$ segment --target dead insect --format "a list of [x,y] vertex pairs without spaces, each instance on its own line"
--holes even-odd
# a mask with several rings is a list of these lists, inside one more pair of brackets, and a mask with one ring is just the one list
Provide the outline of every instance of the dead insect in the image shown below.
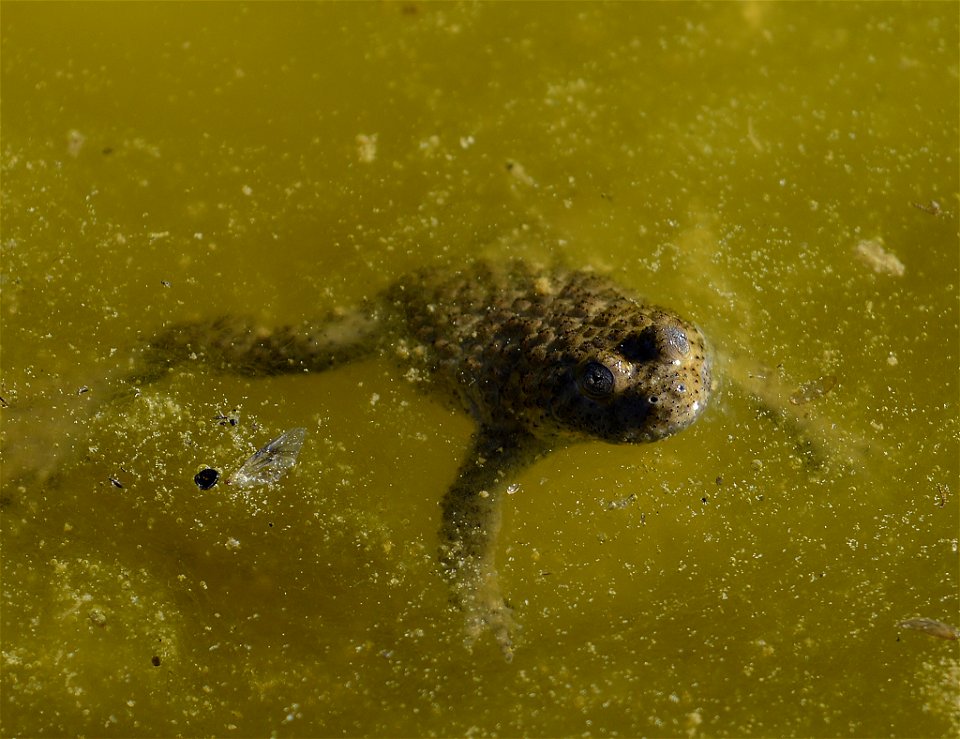
[[240,469],[229,478],[227,483],[243,488],[259,486],[276,482],[283,474],[294,466],[305,438],[306,428],[297,427],[278,436],[256,452],[244,462]]
[[239,424],[239,419],[237,416],[237,409],[235,408],[231,410],[230,415],[219,413],[214,417],[214,420],[218,421],[221,426],[229,425],[234,427]]

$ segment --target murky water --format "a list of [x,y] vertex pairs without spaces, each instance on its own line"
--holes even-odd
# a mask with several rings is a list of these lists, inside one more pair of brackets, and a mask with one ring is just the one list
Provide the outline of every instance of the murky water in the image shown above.
[[[958,625],[958,7],[951,4],[407,5],[4,5],[2,21],[2,565],[2,731],[4,735],[494,735],[943,736],[960,732],[958,644],[896,625],[917,617]],[[427,399],[384,362],[364,362],[317,376],[246,380],[185,367],[133,398],[111,398],[142,343],[168,321],[244,312],[267,324],[297,321],[358,302],[415,266],[459,263],[479,253],[592,266],[698,322],[713,343],[723,379],[721,396],[691,430],[649,448],[586,444],[546,458],[520,476],[506,512],[499,556],[504,587],[523,626],[514,663],[505,664],[492,642],[466,648],[434,561],[440,498],[468,444],[470,420]],[[192,477],[207,465],[229,472],[284,429],[308,428],[297,467],[271,488],[199,490]]]

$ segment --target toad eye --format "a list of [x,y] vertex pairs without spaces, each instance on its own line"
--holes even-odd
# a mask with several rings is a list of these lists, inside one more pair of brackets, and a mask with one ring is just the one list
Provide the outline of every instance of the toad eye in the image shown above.
[[690,345],[687,337],[683,330],[678,327],[669,327],[664,330],[664,352],[666,356],[672,360],[680,360],[687,356],[690,352]]
[[608,368],[598,361],[591,361],[584,366],[580,376],[579,383],[582,390],[589,398],[600,399],[608,397],[613,393],[615,382],[613,374]]

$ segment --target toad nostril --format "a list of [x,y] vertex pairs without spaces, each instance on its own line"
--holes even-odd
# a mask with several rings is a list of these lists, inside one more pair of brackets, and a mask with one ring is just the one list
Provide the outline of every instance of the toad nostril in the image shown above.
[[659,352],[656,332],[651,326],[640,332],[629,336],[620,343],[617,348],[618,353],[630,362],[639,363],[654,360],[659,356]]

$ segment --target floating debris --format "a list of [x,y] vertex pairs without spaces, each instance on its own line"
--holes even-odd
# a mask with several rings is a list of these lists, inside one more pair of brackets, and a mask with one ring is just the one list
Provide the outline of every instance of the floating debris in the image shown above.
[[632,493],[627,496],[619,499],[610,501],[605,504],[606,510],[617,510],[625,508],[634,502],[637,498],[637,493]]
[[360,162],[365,163],[371,163],[375,161],[377,156],[377,146],[378,134],[358,134],[355,138],[355,143],[357,150],[357,155]]
[[208,490],[215,486],[219,480],[220,474],[216,469],[210,468],[206,468],[198,472],[194,477],[194,481],[200,490]]
[[942,639],[955,641],[960,639],[960,629],[940,621],[926,618],[914,618],[898,622],[897,626],[903,629],[917,630],[932,636]]
[[123,489],[124,487],[123,483],[115,477],[111,476],[108,479],[113,486],[119,489]]
[[89,619],[92,624],[103,629],[107,624],[107,616],[100,608],[94,608],[89,611],[88,616]]
[[78,157],[87,138],[82,133],[74,129],[68,132],[67,137],[67,153],[74,158]]
[[521,164],[515,160],[508,160],[505,164],[506,169],[516,180],[525,185],[531,187],[536,187],[537,183],[526,171],[522,164]]
[[941,207],[939,202],[935,200],[931,200],[927,203],[911,202],[911,205],[915,208],[931,215],[937,216],[941,214]]
[[856,245],[856,251],[858,255],[873,271],[901,277],[905,272],[905,265],[891,252],[885,250],[883,239],[879,238],[863,240]]
[[282,434],[271,441],[246,460],[239,470],[230,477],[227,482],[242,488],[259,486],[276,482],[283,474],[294,466],[305,438],[306,428],[297,427]]
[[790,403],[794,405],[802,405],[812,401],[817,400],[823,397],[833,389],[837,383],[837,375],[826,375],[811,381],[801,384],[798,388],[789,398]]

